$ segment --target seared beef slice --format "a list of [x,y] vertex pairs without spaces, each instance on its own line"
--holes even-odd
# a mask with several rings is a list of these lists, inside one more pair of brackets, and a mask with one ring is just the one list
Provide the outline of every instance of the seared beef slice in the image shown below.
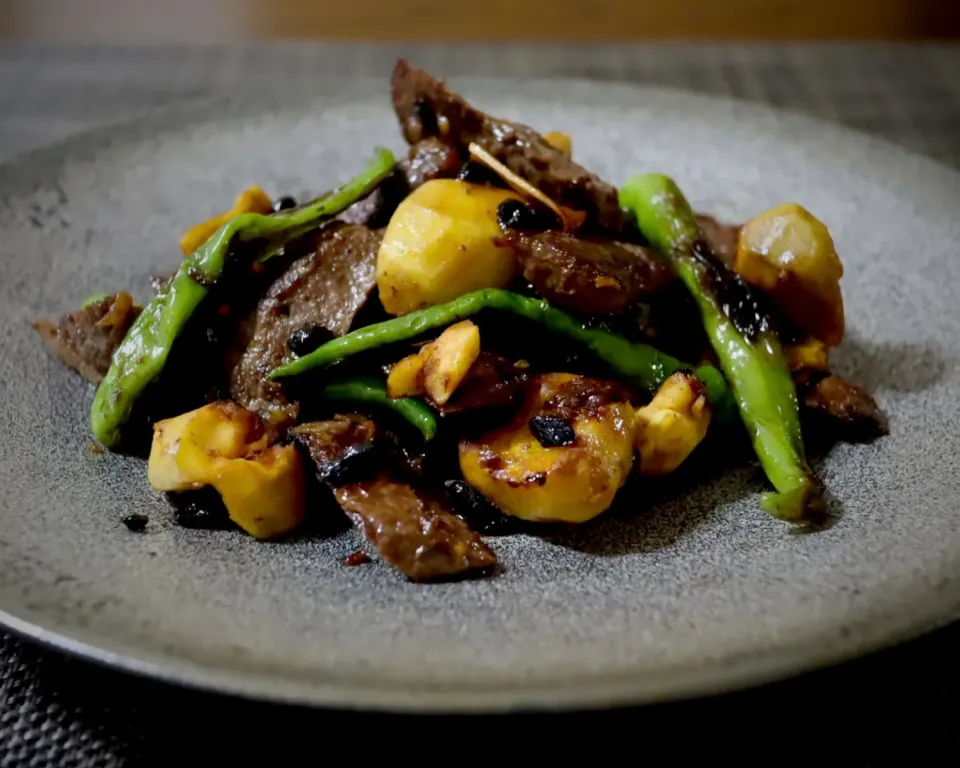
[[333,486],[344,484],[356,475],[373,468],[376,435],[377,431],[374,421],[357,414],[338,414],[333,419],[303,423],[289,430],[294,441],[303,447],[313,463],[317,479]]
[[386,562],[414,581],[420,582],[486,574],[496,565],[496,556],[475,532],[435,500],[406,484],[387,480],[378,480],[339,487],[335,492],[336,499],[354,524],[375,547]]
[[516,248],[525,277],[543,297],[561,307],[590,314],[614,314],[622,311],[632,303],[661,289],[673,279],[674,273],[670,265],[650,249],[637,245],[597,239],[583,239],[555,231],[527,234],[512,231],[501,238]]
[[809,382],[798,387],[801,406],[808,421],[815,428],[832,438],[853,442],[868,441],[889,433],[886,419],[872,396],[861,387],[833,374],[815,377]]
[[318,326],[337,336],[347,333],[356,315],[375,287],[375,265],[382,234],[360,225],[335,223],[318,232],[315,250],[297,259],[270,287],[247,322],[232,356],[230,375],[230,395],[239,404],[258,413],[271,424],[283,423],[295,418],[295,409],[285,399],[281,384],[266,379],[269,373],[289,358],[288,338],[294,331]]
[[56,323],[46,320],[33,321],[33,326],[39,332],[55,355],[89,381],[98,385],[111,366],[113,354],[122,342],[127,332],[141,311],[127,292],[121,293],[104,298],[59,319]]

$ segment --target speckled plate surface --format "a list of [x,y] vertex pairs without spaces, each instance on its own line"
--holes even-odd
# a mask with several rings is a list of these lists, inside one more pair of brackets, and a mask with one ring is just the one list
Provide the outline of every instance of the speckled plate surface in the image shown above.
[[[492,580],[416,587],[380,563],[345,569],[339,561],[360,544],[355,535],[263,545],[239,533],[190,532],[173,526],[166,505],[148,489],[143,462],[90,451],[86,423],[93,390],[49,355],[26,321],[69,311],[90,293],[127,287],[140,299],[149,296],[147,278],[178,263],[178,237],[187,226],[222,209],[240,189],[255,182],[273,194],[318,192],[359,171],[374,144],[403,148],[384,80],[297,93],[211,103],[74,139],[0,168],[0,604],[4,623],[33,637],[104,662],[176,681],[257,697],[310,703],[395,709],[493,711],[522,707],[570,708],[667,699],[744,686],[827,664],[919,633],[960,615],[960,313],[955,305],[960,276],[960,175],[883,143],[810,120],[704,96],[595,83],[457,81],[453,84],[477,105],[536,126],[571,133],[579,160],[617,184],[635,172],[660,170],[673,174],[696,207],[735,221],[785,199],[803,203],[829,224],[844,262],[848,337],[836,355],[837,370],[870,388],[890,417],[891,435],[871,446],[838,446],[818,467],[843,509],[829,530],[799,536],[758,509],[759,470],[747,466],[601,521],[562,543],[523,536],[493,540],[504,571]],[[130,534],[119,521],[132,510],[151,515],[146,534]]]

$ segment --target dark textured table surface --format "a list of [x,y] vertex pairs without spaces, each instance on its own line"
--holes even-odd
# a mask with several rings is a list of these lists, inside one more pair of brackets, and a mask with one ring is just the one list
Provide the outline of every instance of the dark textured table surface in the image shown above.
[[[514,731],[535,758],[582,743],[593,759],[604,757],[609,741],[623,742],[637,761],[666,752],[672,761],[705,749],[715,755],[780,762],[785,758],[852,765],[956,765],[960,756],[960,628],[956,624],[924,638],[852,663],[755,690],[705,700],[614,712],[482,719],[450,718],[423,720],[370,714],[322,712],[261,704],[179,689],[96,667],[0,634],[0,766],[105,766],[206,762],[248,764],[265,748],[269,766],[372,756],[383,748],[418,759],[458,760],[498,750],[500,732]],[[672,86],[747,99],[824,118],[881,136],[955,166],[960,166],[960,46],[848,46],[746,47],[659,45],[642,46],[300,45],[143,49],[0,47],[0,161],[82,130],[126,120],[165,106],[207,98],[241,83],[297,89],[320,77],[351,75],[385,77],[399,54],[445,76],[582,77]],[[444,736],[456,734],[463,740],[445,747]]]

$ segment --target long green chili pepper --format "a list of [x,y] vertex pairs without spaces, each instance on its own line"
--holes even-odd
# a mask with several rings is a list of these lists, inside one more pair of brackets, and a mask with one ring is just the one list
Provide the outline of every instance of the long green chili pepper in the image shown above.
[[[429,330],[449,325],[487,309],[507,312],[533,320],[586,346],[621,375],[654,392],[667,377],[678,370],[692,367],[652,347],[633,343],[618,335],[597,328],[586,328],[574,318],[544,301],[497,289],[485,289],[466,294],[448,302],[365,327],[325,343],[312,352],[275,369],[269,376],[274,379],[294,376],[374,348],[411,339]],[[728,390],[723,376],[713,366],[703,365],[695,370],[707,388],[708,397],[714,404],[722,402]]]
[[299,209],[271,214],[243,213],[223,224],[195,253],[182,261],[176,274],[155,296],[134,322],[113,357],[111,366],[96,392],[91,412],[91,430],[98,441],[108,448],[116,447],[120,440],[120,429],[129,417],[137,399],[162,370],[173,344],[194,311],[223,270],[225,261],[233,243],[255,241],[261,245],[261,258],[272,256],[285,242],[305,234],[364,196],[392,171],[395,163],[393,155],[387,149],[377,149],[375,156],[362,173],[336,190]]
[[722,267],[703,238],[692,208],[671,178],[655,173],[629,179],[620,192],[620,202],[635,214],[641,233],[670,261],[696,301],[706,331],[731,386],[733,394],[759,460],[776,493],[765,493],[760,502],[764,510],[777,518],[796,523],[809,522],[825,510],[821,486],[807,464],[801,432],[796,391],[778,339],[743,282]]
[[320,394],[322,399],[340,401],[365,403],[392,410],[418,429],[426,441],[431,440],[437,433],[437,422],[433,411],[422,401],[412,398],[389,398],[384,383],[372,377],[360,377],[332,383],[323,388]]

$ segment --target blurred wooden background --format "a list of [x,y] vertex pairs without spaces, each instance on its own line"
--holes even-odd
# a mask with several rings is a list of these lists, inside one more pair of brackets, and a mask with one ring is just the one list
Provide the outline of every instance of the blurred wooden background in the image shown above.
[[487,41],[766,40],[939,40],[960,38],[960,0],[494,0],[464,4],[431,0],[348,0],[340,3],[311,0],[0,0],[0,36],[7,39],[54,42],[107,43],[165,43],[279,39]]

